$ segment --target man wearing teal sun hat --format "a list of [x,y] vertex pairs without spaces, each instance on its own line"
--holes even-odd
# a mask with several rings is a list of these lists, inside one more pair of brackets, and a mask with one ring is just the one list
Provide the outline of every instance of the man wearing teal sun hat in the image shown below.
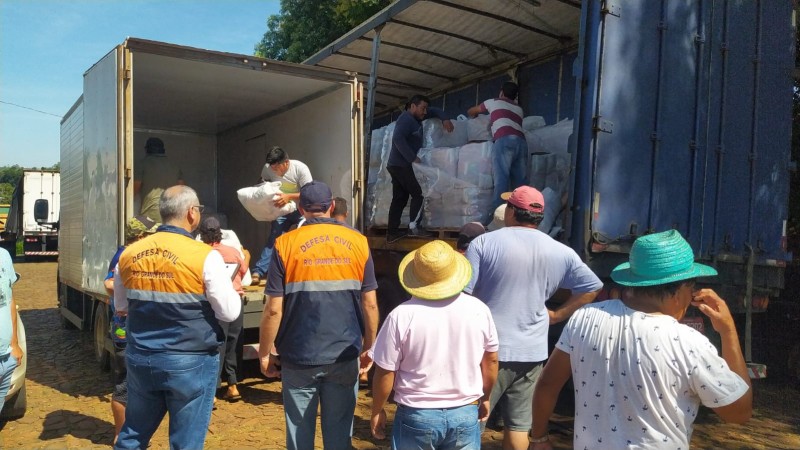
[[[689,448],[694,421],[701,403],[712,409],[726,422],[743,423],[752,415],[752,391],[734,322],[726,303],[711,289],[694,290],[696,278],[718,275],[715,269],[695,262],[691,247],[676,230],[639,237],[632,246],[629,261],[612,270],[611,279],[627,288],[621,300],[610,300],[587,305],[575,312],[564,329],[534,391],[532,449],[550,449],[547,425],[559,392],[572,374],[575,392],[574,448]],[[694,306],[708,317],[721,338],[722,356],[703,334],[678,322],[690,306]]]

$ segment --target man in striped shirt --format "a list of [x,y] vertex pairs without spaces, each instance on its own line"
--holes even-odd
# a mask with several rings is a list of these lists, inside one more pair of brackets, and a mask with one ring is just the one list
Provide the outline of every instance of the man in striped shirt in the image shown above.
[[493,156],[493,169],[494,189],[493,202],[482,224],[487,225],[491,222],[493,211],[504,202],[500,197],[502,193],[512,191],[518,187],[527,184],[526,176],[527,172],[527,145],[522,127],[523,113],[522,109],[517,103],[518,87],[516,83],[510,82],[504,82],[498,98],[487,100],[469,109],[467,113],[470,117],[475,117],[479,114],[489,114],[494,143],[492,148]]

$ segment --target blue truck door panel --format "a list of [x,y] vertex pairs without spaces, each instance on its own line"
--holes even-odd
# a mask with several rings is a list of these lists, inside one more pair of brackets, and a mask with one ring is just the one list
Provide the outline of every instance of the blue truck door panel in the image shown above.
[[789,259],[781,248],[783,224],[787,214],[793,48],[790,1],[743,0],[617,1],[605,3],[614,7],[601,17],[601,52],[596,103],[594,138],[591,231],[596,242],[605,243],[632,238],[629,234],[678,228],[703,258],[723,253],[744,256],[746,243],[755,246],[760,259]]

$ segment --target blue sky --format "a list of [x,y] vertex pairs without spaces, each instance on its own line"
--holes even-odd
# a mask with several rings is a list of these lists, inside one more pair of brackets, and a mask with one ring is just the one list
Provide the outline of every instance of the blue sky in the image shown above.
[[[135,37],[234,53],[251,54],[265,32],[267,16],[280,12],[279,0],[127,0],[0,0],[0,103],[0,127],[0,166],[17,164],[24,167],[50,166],[59,161],[60,119],[82,93],[83,74],[90,66],[127,37]],[[6,104],[11,103],[53,114],[49,115]]]

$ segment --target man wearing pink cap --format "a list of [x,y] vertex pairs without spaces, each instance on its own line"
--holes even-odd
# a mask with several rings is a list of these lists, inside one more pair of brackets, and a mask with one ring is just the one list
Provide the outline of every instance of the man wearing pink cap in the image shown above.
[[[548,355],[548,325],[567,320],[580,306],[592,302],[602,287],[602,282],[581,260],[574,251],[537,229],[544,216],[544,198],[538,190],[528,186],[522,186],[500,197],[508,203],[504,218],[505,228],[478,236],[470,245],[465,255],[472,265],[473,275],[464,291],[487,303],[497,326],[500,346],[498,354],[500,365],[497,380],[491,392],[490,405],[492,410],[501,399],[505,399],[501,413],[505,423],[503,449],[526,449],[528,445],[528,434],[531,427],[531,406],[534,386]],[[571,297],[557,309],[549,310],[544,303],[559,289],[571,290]]]

